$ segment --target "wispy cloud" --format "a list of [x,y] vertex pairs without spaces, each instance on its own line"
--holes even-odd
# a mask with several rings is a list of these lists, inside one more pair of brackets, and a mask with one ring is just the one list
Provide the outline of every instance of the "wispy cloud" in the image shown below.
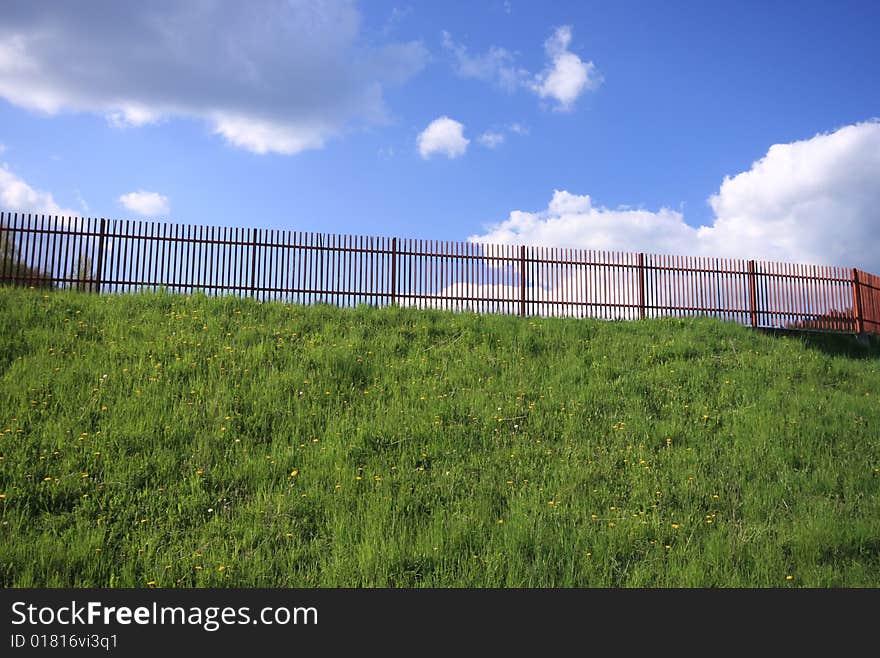
[[121,195],[118,200],[126,209],[143,216],[153,216],[168,215],[170,211],[169,198],[156,192],[141,190]]
[[570,49],[572,38],[571,26],[559,26],[543,44],[548,63],[540,73],[534,74],[516,64],[513,52],[501,47],[493,46],[483,54],[472,54],[464,44],[456,43],[449,32],[442,31],[442,46],[451,57],[454,70],[462,77],[478,79],[495,85],[508,91],[526,89],[543,99],[555,101],[554,108],[560,111],[570,111],[579,97],[587,91],[598,89],[604,79],[592,61],[584,61]]

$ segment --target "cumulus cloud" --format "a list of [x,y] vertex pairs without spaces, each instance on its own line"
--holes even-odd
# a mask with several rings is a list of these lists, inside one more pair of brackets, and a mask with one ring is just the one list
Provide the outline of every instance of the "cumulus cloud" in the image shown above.
[[465,153],[470,140],[463,136],[464,125],[446,116],[442,116],[430,123],[418,137],[417,142],[419,152],[422,158],[426,159],[436,154],[442,154],[451,159],[461,156]]
[[494,131],[486,131],[477,138],[480,144],[488,148],[493,149],[505,142],[505,135],[502,133]]
[[143,216],[150,216],[167,215],[170,211],[169,198],[156,192],[138,190],[138,191],[125,194],[120,196],[118,200],[126,209]]
[[513,211],[506,220],[489,227],[484,234],[470,236],[469,241],[508,244],[520,244],[691,255],[735,257],[860,267],[880,273],[880,138],[880,121],[868,121],[792,143],[775,145],[747,171],[725,179],[708,201],[715,214],[710,225],[695,228],[687,224],[681,212],[666,208],[655,210],[604,207],[595,204],[590,197],[556,189],[547,208],[539,212]]
[[272,152],[289,154],[320,147],[329,139],[359,124],[386,121],[383,89],[401,83],[423,68],[427,53],[420,41],[366,45],[361,37],[361,16],[350,0],[294,0],[290,2],[192,2],[132,3],[107,0],[87,3],[57,3],[46,0],[8,0],[0,10],[0,97],[18,106],[51,114],[66,110],[101,114],[116,126],[138,126],[176,117],[201,119],[232,145],[260,153]]
[[594,90],[602,83],[603,79],[592,61],[585,62],[577,55],[569,50],[572,35],[570,26],[562,26],[557,28],[545,43],[545,51],[550,61],[547,67],[529,83],[530,88],[542,98],[549,98],[556,101],[556,110],[567,111],[572,109],[576,100],[587,90]]
[[516,65],[514,54],[503,48],[492,46],[485,54],[471,54],[464,45],[455,42],[448,32],[442,32],[443,48],[452,57],[454,70],[462,77],[479,79],[496,85],[509,91],[524,87],[541,98],[555,101],[555,110],[570,111],[579,97],[586,91],[595,89],[602,84],[603,78],[592,61],[584,61],[569,49],[572,38],[571,26],[559,26],[545,42],[544,47],[548,61],[543,71],[535,75]]
[[51,193],[36,189],[10,171],[9,166],[5,163],[0,166],[0,206],[3,210],[15,212],[30,212],[65,215],[76,215],[74,211],[61,207],[54,199]]

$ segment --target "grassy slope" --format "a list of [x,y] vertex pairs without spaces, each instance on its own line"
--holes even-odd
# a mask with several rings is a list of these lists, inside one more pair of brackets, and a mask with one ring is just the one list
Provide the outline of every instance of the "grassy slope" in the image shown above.
[[356,311],[165,295],[111,296],[1,289],[0,302],[0,584],[6,586],[435,586],[805,586],[880,585],[880,349],[856,347],[849,339],[769,336],[709,319],[617,323],[484,317],[393,309]]

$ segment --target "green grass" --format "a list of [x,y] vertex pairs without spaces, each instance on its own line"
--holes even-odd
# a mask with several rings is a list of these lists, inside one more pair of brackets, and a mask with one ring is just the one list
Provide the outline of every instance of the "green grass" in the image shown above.
[[109,296],[3,288],[0,295],[0,584],[7,587],[287,586],[880,586],[880,345],[859,346],[851,337],[773,336],[711,319],[612,322],[494,317],[398,309],[308,307],[160,294]]

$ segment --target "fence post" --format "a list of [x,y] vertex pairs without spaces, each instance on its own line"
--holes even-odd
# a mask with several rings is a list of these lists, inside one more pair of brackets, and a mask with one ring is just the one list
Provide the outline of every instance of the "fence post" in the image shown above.
[[97,277],[96,288],[98,293],[100,294],[102,285],[103,275],[104,249],[106,230],[105,218],[101,217],[100,222],[97,258]]
[[250,229],[251,237],[251,247],[252,251],[251,266],[250,289],[250,293],[253,298],[255,295],[256,272],[257,264],[257,238],[259,230],[257,229]]
[[860,335],[864,332],[863,321],[863,314],[861,288],[857,269],[853,267],[852,272],[853,309],[855,324],[855,332]]
[[749,315],[751,316],[752,326],[757,328],[758,324],[758,289],[755,280],[755,261],[751,260],[749,262]]
[[525,262],[526,248],[523,244],[520,249],[520,315],[524,317],[526,314],[526,267]]
[[393,237],[391,241],[391,261],[390,265],[391,273],[391,285],[390,302],[392,306],[396,304],[397,284],[396,258],[397,254],[397,238]]
[[638,256],[639,293],[639,319],[645,319],[645,277],[644,254],[640,252]]

